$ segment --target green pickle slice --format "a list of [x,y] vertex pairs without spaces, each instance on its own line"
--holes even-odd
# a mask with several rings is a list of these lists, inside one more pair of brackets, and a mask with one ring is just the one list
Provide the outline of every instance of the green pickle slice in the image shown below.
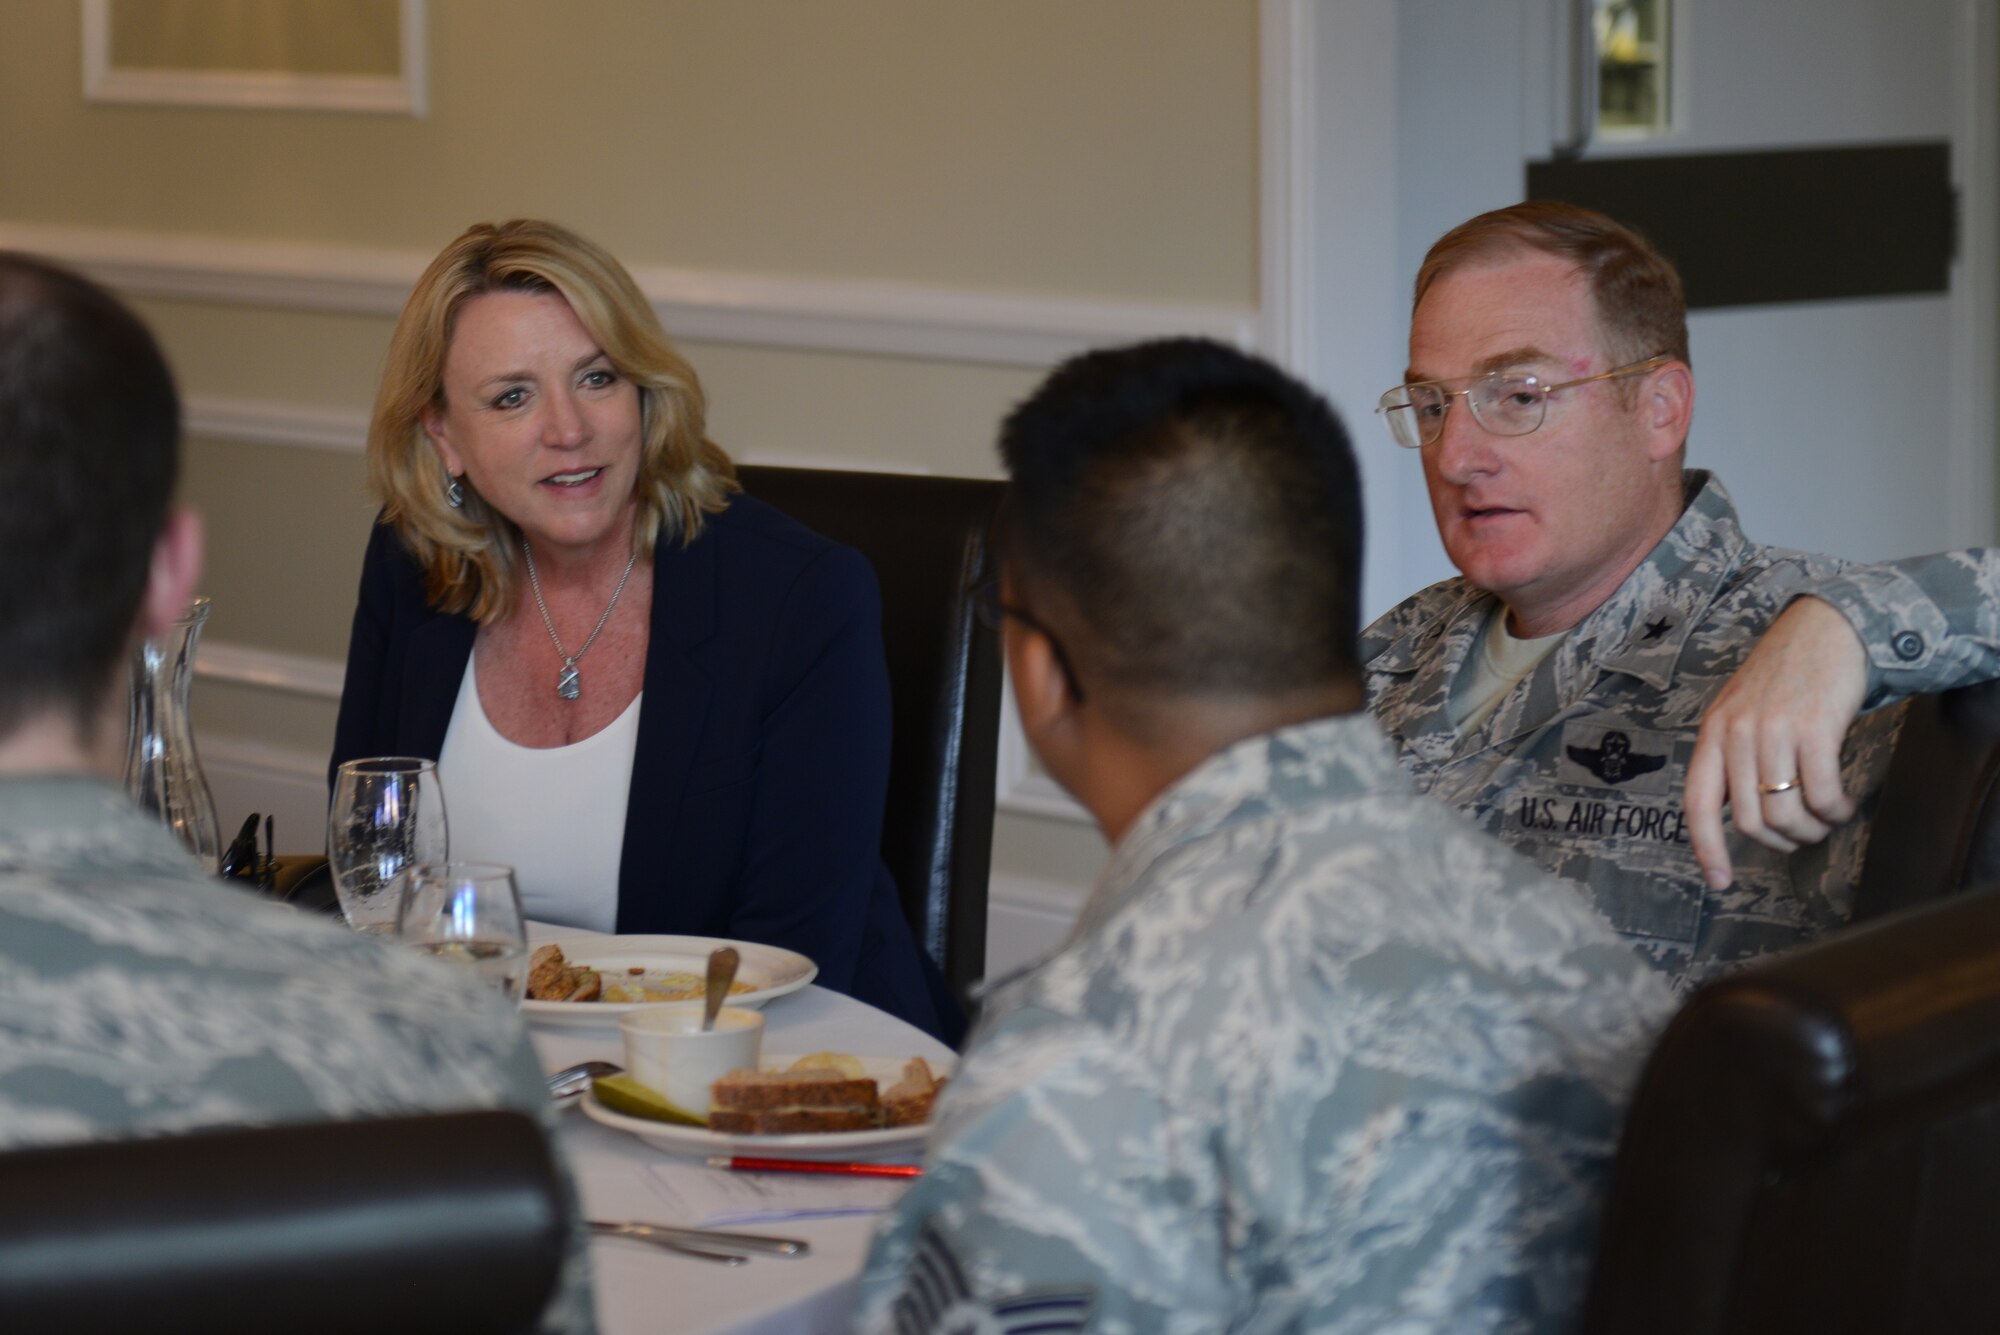
[[668,1100],[663,1094],[628,1075],[616,1075],[595,1079],[592,1084],[593,1095],[601,1105],[615,1112],[646,1119],[691,1126],[706,1127],[709,1120]]

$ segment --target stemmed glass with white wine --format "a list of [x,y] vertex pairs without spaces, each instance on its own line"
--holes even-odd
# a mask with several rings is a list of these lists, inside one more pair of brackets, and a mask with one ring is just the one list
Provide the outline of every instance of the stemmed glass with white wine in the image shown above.
[[411,757],[373,757],[347,761],[339,766],[329,813],[328,851],[338,899],[349,926],[365,934],[395,933],[403,889],[400,879],[407,868],[422,863],[445,862],[450,853],[444,800],[434,761]]
[[464,862],[414,865],[407,873],[407,890],[403,897],[399,933],[408,944],[436,958],[462,966],[519,1005],[526,985],[528,949],[524,917],[512,866]]

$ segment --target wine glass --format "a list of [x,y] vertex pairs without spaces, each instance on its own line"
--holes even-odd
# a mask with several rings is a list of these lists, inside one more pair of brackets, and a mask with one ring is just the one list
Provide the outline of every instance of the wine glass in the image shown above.
[[443,862],[449,855],[445,805],[434,761],[409,757],[375,757],[348,761],[339,766],[329,816],[328,855],[340,905],[350,926],[363,933],[388,934],[396,931],[404,870],[418,863]]
[[431,956],[463,966],[518,1005],[525,991],[528,949],[524,917],[512,866],[466,862],[418,864],[409,869],[398,929],[402,939]]

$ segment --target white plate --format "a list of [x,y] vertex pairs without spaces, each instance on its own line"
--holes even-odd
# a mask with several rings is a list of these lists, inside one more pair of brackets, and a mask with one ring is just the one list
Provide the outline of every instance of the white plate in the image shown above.
[[[671,1155],[699,1158],[724,1155],[805,1159],[861,1160],[909,1155],[920,1150],[929,1131],[929,1124],[859,1131],[777,1135],[739,1135],[714,1132],[703,1128],[656,1121],[615,1112],[598,1103],[592,1094],[581,1099],[582,1111],[591,1119],[613,1129],[626,1132]],[[900,1080],[908,1057],[861,1057],[864,1072],[885,1089]],[[794,1054],[766,1054],[759,1064],[765,1070],[783,1070],[799,1058]],[[950,1073],[951,1063],[925,1058],[941,1077]]]
[[[752,984],[755,990],[728,999],[729,1006],[754,1008],[807,986],[817,974],[817,964],[802,954],[762,944],[694,936],[664,935],[599,936],[550,939],[533,943],[559,945],[568,964],[593,966],[613,975],[631,967],[705,974],[709,953],[722,945],[736,948],[741,957],[737,980]],[[579,1002],[525,1000],[522,1013],[533,1021],[566,1026],[614,1025],[621,1014],[658,1002]]]

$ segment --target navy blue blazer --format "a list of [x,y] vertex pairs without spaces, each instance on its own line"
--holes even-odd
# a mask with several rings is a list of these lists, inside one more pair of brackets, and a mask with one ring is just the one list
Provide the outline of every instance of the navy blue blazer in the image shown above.
[[[740,938],[796,950],[819,963],[818,983],[869,1002],[941,1037],[960,1028],[941,975],[917,945],[879,851],[890,749],[890,706],[876,578],[866,559],[748,496],[736,496],[687,547],[663,541],[656,552],[649,642],[620,870],[617,923],[619,933],[678,933]],[[335,739],[334,763],[361,756],[399,754],[438,758],[473,647],[477,625],[466,616],[437,612],[426,601],[422,572],[390,527],[377,524],[365,558]]]

